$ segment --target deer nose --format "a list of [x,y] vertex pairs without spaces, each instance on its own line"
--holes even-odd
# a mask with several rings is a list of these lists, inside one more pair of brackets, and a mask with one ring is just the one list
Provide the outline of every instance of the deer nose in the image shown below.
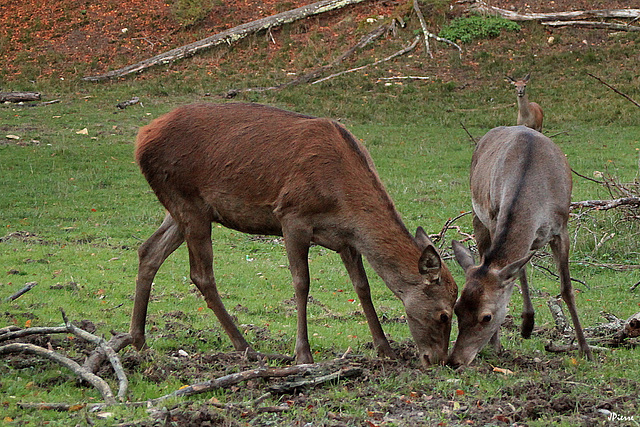
[[443,358],[439,357],[440,356],[435,353],[430,353],[426,352],[421,354],[420,359],[421,357],[421,362],[424,368],[427,368],[431,366],[441,364],[444,362]]
[[452,368],[452,369],[456,369],[463,365],[464,364],[458,361],[453,358],[449,357],[447,361],[446,360],[446,365]]

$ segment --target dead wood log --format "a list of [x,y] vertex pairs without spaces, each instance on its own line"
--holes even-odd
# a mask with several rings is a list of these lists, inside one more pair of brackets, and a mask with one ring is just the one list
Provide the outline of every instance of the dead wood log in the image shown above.
[[128,107],[129,106],[139,103],[140,101],[138,97],[133,97],[132,99],[118,103],[116,106],[119,109],[124,109]]
[[488,5],[482,1],[477,1],[470,9],[482,13],[501,16],[507,19],[515,21],[525,21],[538,20],[542,21],[563,20],[572,20],[590,18],[628,18],[632,19],[640,17],[640,9],[606,9],[562,12],[540,13],[521,13],[500,8]]
[[91,81],[101,81],[140,72],[157,65],[170,63],[196,54],[202,51],[223,43],[230,44],[256,32],[296,21],[304,18],[358,3],[365,0],[325,0],[240,25],[198,41],[169,51],[140,62],[96,76],[86,76],[82,80]]
[[117,402],[108,384],[101,378],[89,372],[74,361],[51,350],[46,349],[32,344],[20,343],[14,343],[0,346],[0,354],[19,353],[28,353],[44,357],[53,361],[71,370],[75,375],[88,382],[92,385],[99,391],[107,405],[115,405]]
[[617,31],[640,31],[640,27],[625,24],[615,23],[601,22],[578,20],[572,20],[570,21],[545,21],[539,22],[543,25],[553,27],[572,27],[594,29],[605,29]]
[[41,99],[41,94],[38,92],[0,92],[0,102],[10,102],[15,103],[22,102],[37,101]]

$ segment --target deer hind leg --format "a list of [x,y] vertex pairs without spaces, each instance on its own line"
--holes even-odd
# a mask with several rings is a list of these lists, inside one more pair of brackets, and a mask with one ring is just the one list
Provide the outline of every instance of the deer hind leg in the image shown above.
[[184,238],[177,224],[171,215],[167,214],[161,226],[153,233],[151,237],[142,244],[138,250],[139,260],[133,311],[130,327],[130,333],[133,339],[133,345],[139,350],[145,347],[145,326],[149,299],[153,280],[158,270],[168,256],[176,250],[183,242]]
[[293,281],[297,312],[297,332],[295,350],[297,364],[313,363],[313,357],[311,353],[308,337],[307,316],[307,307],[310,284],[310,279],[308,261],[308,257],[311,238],[311,233],[306,232],[295,228],[288,228],[283,225],[283,235]]
[[528,284],[526,272],[526,266],[523,266],[519,273],[519,279],[521,287],[521,291],[523,300],[523,305],[521,331],[521,336],[526,339],[530,338],[535,322],[535,314],[532,302],[530,296],[529,286]]
[[561,283],[561,295],[566,304],[571,316],[575,331],[580,353],[589,360],[593,360],[591,351],[586,341],[578,316],[570,275],[568,257],[569,259],[569,240],[568,231],[565,229],[560,235],[551,240],[550,245],[556,261],[559,271]]
[[391,348],[382,328],[375,309],[371,299],[370,287],[362,261],[361,254],[357,252],[354,248],[350,247],[340,252],[341,257],[360,301],[372,335],[375,346],[380,356],[392,358],[396,359],[396,354]]
[[211,223],[198,212],[188,216],[183,227],[189,253],[191,279],[203,295],[208,307],[212,309],[225,331],[231,340],[234,347],[237,351],[244,351],[251,348],[236,326],[234,321],[225,308],[218,292],[213,271],[213,257],[211,235]]

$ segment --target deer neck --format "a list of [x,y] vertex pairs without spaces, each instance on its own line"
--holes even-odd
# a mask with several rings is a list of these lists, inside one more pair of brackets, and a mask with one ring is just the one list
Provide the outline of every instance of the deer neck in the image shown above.
[[535,233],[535,229],[523,223],[524,224],[513,224],[509,227],[497,227],[495,236],[489,249],[484,256],[484,264],[497,268],[502,268],[528,255],[536,238]]
[[388,287],[398,296],[407,282],[418,282],[422,280],[418,268],[421,251],[414,239],[403,224],[398,224],[394,227],[377,230],[373,233],[363,233],[363,238],[359,250],[364,256],[375,271],[383,280]]
[[518,102],[519,112],[522,117],[526,117],[530,115],[530,111],[529,109],[530,105],[526,94],[521,95],[523,96],[518,96]]

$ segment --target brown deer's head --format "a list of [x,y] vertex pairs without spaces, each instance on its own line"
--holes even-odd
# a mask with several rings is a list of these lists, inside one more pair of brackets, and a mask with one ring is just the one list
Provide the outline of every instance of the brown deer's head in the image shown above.
[[418,286],[406,287],[400,292],[396,293],[402,301],[406,311],[408,325],[413,338],[417,345],[421,362],[424,367],[445,363],[447,354],[453,314],[452,309],[455,303],[457,295],[457,287],[450,272],[442,261],[435,247],[423,229],[419,226],[415,239],[422,252],[418,266],[418,270],[423,280]]

